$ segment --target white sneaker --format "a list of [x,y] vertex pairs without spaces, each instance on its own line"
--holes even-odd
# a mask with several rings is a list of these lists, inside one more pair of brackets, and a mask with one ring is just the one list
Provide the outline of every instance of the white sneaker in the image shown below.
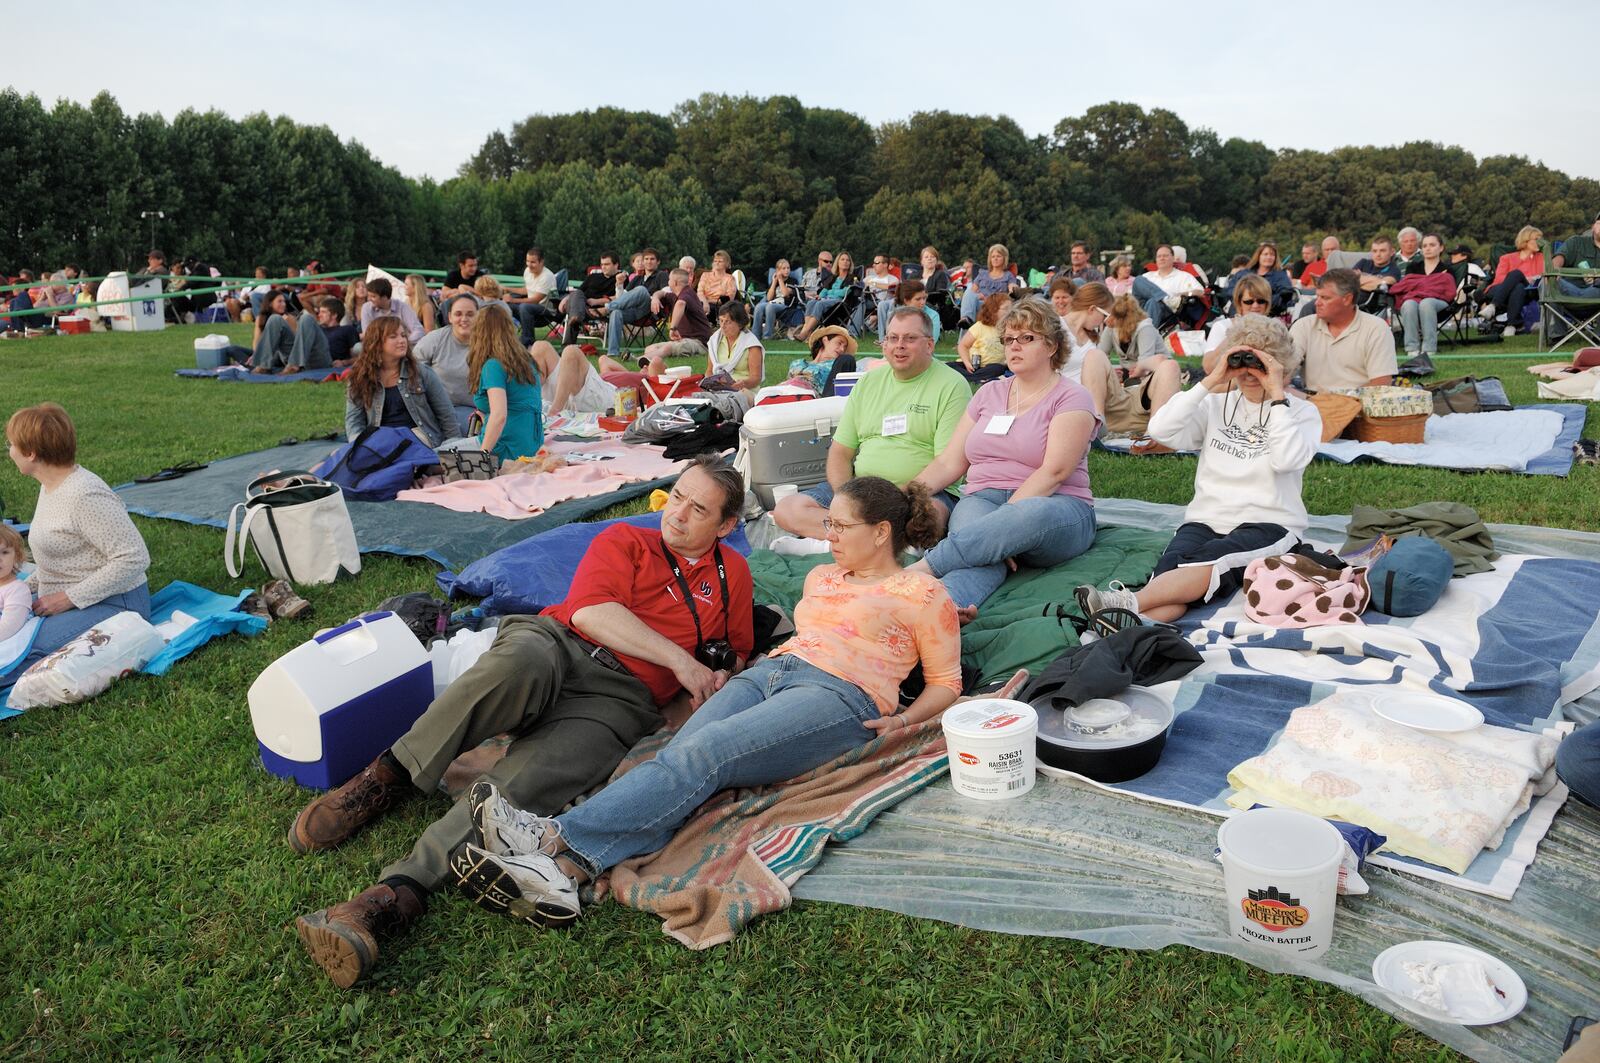
[[1099,590],[1091,585],[1082,585],[1075,589],[1075,597],[1086,619],[1107,608],[1122,609],[1138,614],[1138,603],[1135,593],[1126,589],[1121,581],[1111,580],[1106,590]]
[[504,797],[492,783],[479,780],[469,789],[468,800],[473,829],[472,843],[494,854],[508,856],[543,851],[546,843],[559,836],[559,826],[554,820],[531,813],[514,805]]
[[501,914],[541,927],[562,927],[574,923],[581,913],[577,888],[549,856],[537,852],[516,856],[498,856],[468,842],[459,847],[451,856],[451,869],[458,890],[480,907],[495,914]]
[[828,553],[832,549],[827,541],[795,536],[781,536],[773,539],[768,548],[774,553],[791,556],[804,556]]

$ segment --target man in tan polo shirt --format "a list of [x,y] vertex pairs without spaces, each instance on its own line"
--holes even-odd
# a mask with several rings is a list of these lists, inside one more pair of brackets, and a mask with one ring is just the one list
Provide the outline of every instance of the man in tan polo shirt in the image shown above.
[[1392,330],[1377,317],[1357,310],[1356,301],[1360,294],[1360,276],[1352,270],[1333,269],[1318,278],[1314,314],[1295,321],[1289,333],[1306,389],[1312,391],[1390,384],[1398,368]]

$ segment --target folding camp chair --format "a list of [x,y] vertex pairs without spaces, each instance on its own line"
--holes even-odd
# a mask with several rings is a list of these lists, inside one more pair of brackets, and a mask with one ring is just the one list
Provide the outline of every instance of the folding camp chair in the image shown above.
[[854,335],[853,318],[864,297],[864,288],[858,282],[847,290],[843,299],[823,313],[817,322],[816,328],[834,324],[844,327]]
[[1457,290],[1454,299],[1437,313],[1437,333],[1441,342],[1453,345],[1465,345],[1470,342],[1469,327],[1473,325],[1478,294],[1482,286],[1482,280],[1470,272],[1465,262],[1457,266],[1450,267],[1457,279]]
[[[1541,351],[1553,351],[1576,339],[1575,346],[1600,346],[1600,288],[1589,287],[1589,293],[1576,295],[1561,291],[1559,282],[1564,279],[1581,285],[1592,284],[1597,278],[1596,271],[1573,268],[1556,269],[1550,265],[1552,248],[1545,246],[1547,267],[1539,283],[1539,334]],[[1558,338],[1555,334],[1558,328],[1562,331]]]

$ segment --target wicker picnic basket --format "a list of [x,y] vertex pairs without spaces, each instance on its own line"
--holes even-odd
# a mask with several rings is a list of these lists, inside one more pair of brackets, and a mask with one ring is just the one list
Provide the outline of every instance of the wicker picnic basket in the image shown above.
[[1406,416],[1378,417],[1360,416],[1355,419],[1345,434],[1361,442],[1424,443],[1425,427],[1429,414],[1416,414]]

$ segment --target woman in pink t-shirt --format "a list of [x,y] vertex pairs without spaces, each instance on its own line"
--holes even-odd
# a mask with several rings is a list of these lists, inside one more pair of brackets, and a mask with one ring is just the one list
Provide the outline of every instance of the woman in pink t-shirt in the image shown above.
[[1032,296],[1014,302],[999,319],[998,330],[1012,376],[986,383],[971,400],[946,449],[913,481],[937,493],[966,476],[965,493],[951,515],[948,536],[912,568],[938,575],[966,621],[976,615],[976,608],[1003,583],[1009,562],[1044,568],[1063,563],[1092,545],[1096,527],[1086,454],[1102,423],[1088,391],[1060,374],[1070,351],[1058,314],[1044,298]]

